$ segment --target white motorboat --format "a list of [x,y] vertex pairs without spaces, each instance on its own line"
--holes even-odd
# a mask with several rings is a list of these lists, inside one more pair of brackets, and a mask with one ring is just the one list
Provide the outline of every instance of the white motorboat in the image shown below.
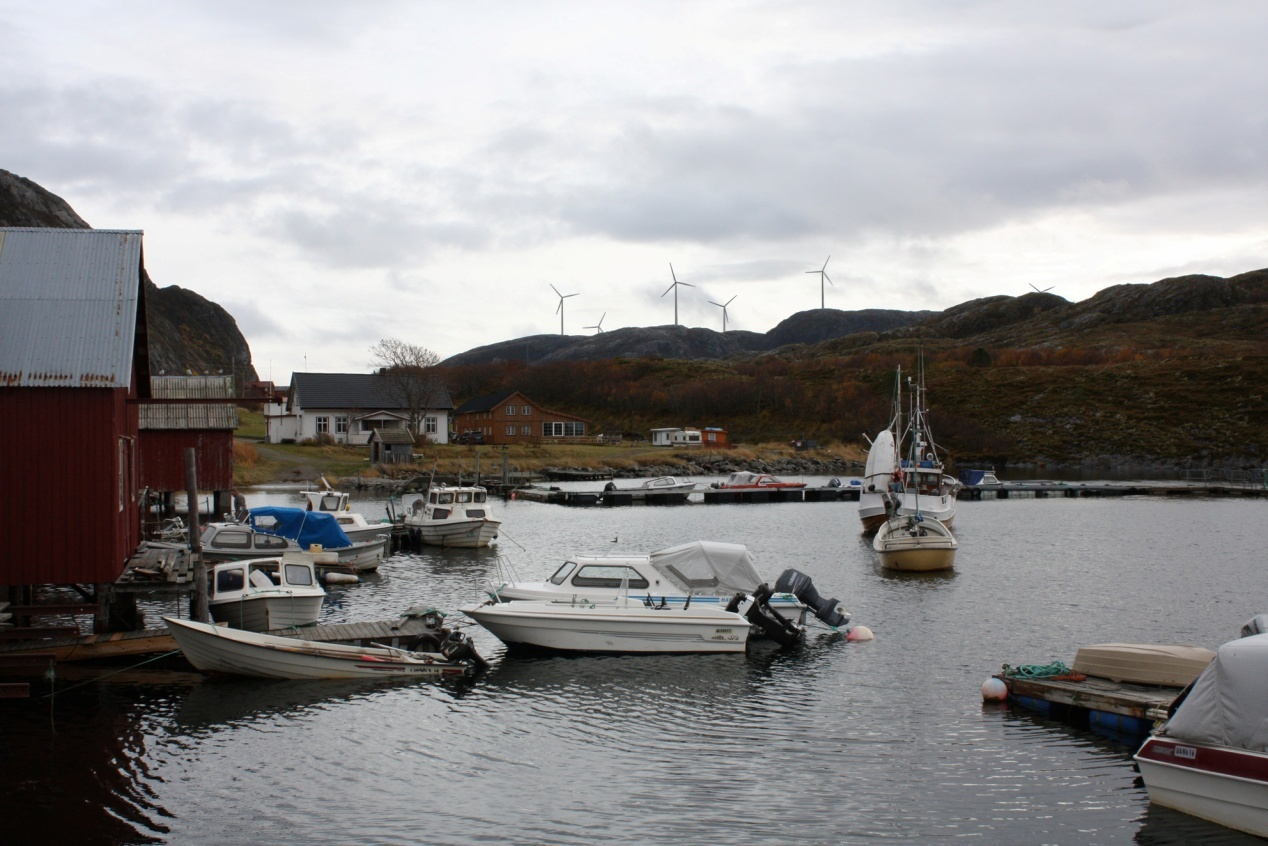
[[821,598],[809,577],[791,568],[778,577],[773,593],[758,575],[751,552],[744,545],[709,541],[695,541],[641,555],[569,556],[550,578],[544,581],[520,580],[506,561],[500,562],[498,582],[486,585],[489,598],[501,601],[599,600],[606,602],[620,598],[624,594],[656,604],[682,608],[689,600],[693,606],[725,607],[737,594],[769,595],[765,604],[788,623],[799,626],[805,623],[807,610],[834,629],[846,626],[850,620],[836,599]]
[[231,522],[209,522],[204,527],[200,542],[204,558],[209,561],[221,561],[277,557],[289,551],[300,551],[297,541],[265,532],[257,531],[248,524]]
[[444,485],[432,485],[424,497],[419,497],[406,504],[405,526],[414,540],[427,545],[446,547],[471,548],[487,547],[497,537],[501,521],[494,518],[486,489],[480,486]]
[[751,628],[750,622],[739,609],[728,610],[715,604],[693,603],[682,606],[663,606],[628,597],[600,602],[579,600],[490,602],[460,610],[508,645],[581,653],[638,654],[744,652]]
[[[369,540],[353,541],[342,531],[333,513],[286,507],[268,506],[251,509],[248,525],[258,533],[269,534],[294,541],[300,550],[319,555],[314,560],[320,572],[366,573],[377,570],[386,554],[390,538],[390,527],[384,524],[381,533]],[[224,524],[220,524],[217,532],[226,530]],[[239,524],[227,524],[231,527]]]
[[245,631],[211,624],[165,617],[165,623],[187,659],[199,670],[276,679],[335,679],[463,676],[472,674],[481,661],[468,640],[460,632],[449,632],[439,652],[414,652],[390,647],[374,646],[368,647],[329,643]]
[[361,513],[352,511],[349,493],[334,490],[326,478],[322,475],[323,490],[310,490],[302,492],[306,500],[307,511],[318,511],[331,514],[345,534],[354,543],[374,540],[378,535],[390,533],[392,528],[389,522],[372,523]]
[[282,557],[278,558],[254,558],[216,564],[212,571],[208,606],[213,619],[239,629],[262,631],[309,625],[317,622],[326,593],[318,582],[315,568],[311,561]]
[[1268,634],[1253,634],[1221,645],[1210,663],[1188,690],[1177,698],[1168,721],[1134,755],[1151,802],[1260,837],[1268,837]]
[[956,515],[956,495],[961,485],[957,479],[946,474],[928,423],[923,372],[915,383],[908,377],[910,405],[903,425],[902,373],[899,367],[896,380],[893,417],[889,426],[871,441],[859,503],[859,515],[865,535],[877,531],[887,517],[884,498],[888,495],[897,501],[897,515],[913,515],[919,512],[923,518],[936,520],[951,528]]
[[910,515],[898,514],[882,523],[873,540],[873,547],[884,567],[900,571],[921,572],[944,570],[953,568],[958,543],[948,526],[936,520],[926,519],[918,512]]
[[724,490],[782,490],[803,489],[808,485],[803,482],[793,482],[785,481],[773,475],[746,471],[731,473],[726,481],[713,483],[712,487]]
[[614,482],[607,482],[603,492],[604,496],[616,495],[612,498],[627,498],[631,501],[645,500],[649,497],[661,497],[675,501],[685,501],[690,493],[696,490],[699,484],[689,480],[682,480],[673,476],[662,476],[646,480],[634,487],[620,487]]

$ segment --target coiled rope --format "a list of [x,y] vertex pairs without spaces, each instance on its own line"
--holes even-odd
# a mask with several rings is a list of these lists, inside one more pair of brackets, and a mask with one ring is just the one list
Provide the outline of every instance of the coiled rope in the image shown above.
[[1055,661],[1047,665],[1033,664],[1025,664],[1014,667],[1004,664],[1003,671],[1004,676],[1027,679],[1044,679],[1080,681],[1086,678],[1083,674],[1075,672],[1061,661]]

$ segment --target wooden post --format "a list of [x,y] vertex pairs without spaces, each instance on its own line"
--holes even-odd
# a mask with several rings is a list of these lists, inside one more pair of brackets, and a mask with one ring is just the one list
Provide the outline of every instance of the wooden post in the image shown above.
[[509,484],[508,449],[505,445],[502,448],[502,484],[504,487]]
[[475,451],[476,466],[475,467],[475,483],[478,487],[480,483],[480,451],[478,446]]
[[202,555],[201,542],[201,534],[196,467],[196,452],[194,448],[187,448],[185,454],[188,507],[188,529],[194,591],[190,615],[194,621],[209,622],[210,618],[208,602],[206,570]]

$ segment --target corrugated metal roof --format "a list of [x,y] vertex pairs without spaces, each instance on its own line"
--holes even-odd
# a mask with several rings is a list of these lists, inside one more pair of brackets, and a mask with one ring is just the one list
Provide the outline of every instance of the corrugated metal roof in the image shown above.
[[[202,429],[237,429],[236,407],[231,403],[221,404],[198,403],[186,405],[166,403],[149,405],[141,403],[138,427],[142,430]],[[233,377],[229,375],[209,376],[151,376],[151,397],[158,399],[209,399],[234,397]]]
[[130,382],[140,292],[142,231],[126,231],[0,227],[0,386],[43,387],[92,387],[127,388]]

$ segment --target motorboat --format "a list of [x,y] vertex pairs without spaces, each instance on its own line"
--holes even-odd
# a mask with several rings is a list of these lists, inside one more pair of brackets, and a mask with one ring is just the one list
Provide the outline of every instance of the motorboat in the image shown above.
[[213,566],[208,604],[212,618],[236,628],[254,631],[264,631],[315,624],[318,619],[326,593],[319,583],[314,564],[310,561],[278,557],[246,559],[219,563]]
[[772,475],[745,471],[730,474],[726,481],[713,483],[712,487],[725,490],[766,490],[801,489],[807,486],[805,482],[789,482]]
[[483,663],[468,640],[461,632],[449,632],[437,652],[419,652],[383,646],[356,646],[284,637],[188,620],[164,617],[164,621],[186,658],[198,670],[275,679],[346,679],[369,678],[435,678],[472,675]]
[[1160,729],[1146,740],[1134,757],[1152,803],[1260,837],[1268,837],[1268,633],[1242,637],[1220,646],[1214,659],[1186,691],[1173,702],[1171,716]]
[[323,475],[322,478],[323,489],[302,491],[306,503],[306,510],[330,513],[343,531],[352,542],[369,541],[384,533],[390,533],[392,526],[386,522],[371,523],[363,514],[352,510],[349,492],[335,491]]
[[627,596],[619,599],[603,600],[573,599],[499,602],[492,600],[480,605],[459,609],[508,645],[577,653],[647,654],[684,653],[744,653],[752,624],[741,611],[706,603],[693,603],[681,606],[660,605]]
[[866,536],[876,532],[887,518],[885,496],[898,499],[897,514],[904,515],[920,513],[923,518],[937,520],[951,529],[956,515],[956,498],[961,485],[959,480],[946,474],[928,423],[923,374],[915,381],[908,378],[909,408],[904,412],[901,366],[897,372],[892,418],[888,427],[871,440],[859,502],[859,518]]
[[673,498],[685,501],[688,495],[697,489],[698,483],[673,476],[662,476],[649,479],[636,486],[627,488],[618,486],[615,482],[608,482],[604,488],[604,496],[615,495],[628,498],[632,501],[645,499],[649,496]]
[[432,485],[424,497],[417,497],[405,504],[406,510],[404,523],[412,539],[422,544],[445,547],[472,548],[487,547],[497,536],[502,521],[495,519],[485,488],[480,486],[446,485]]
[[296,541],[265,532],[255,530],[252,526],[246,523],[226,522],[210,522],[205,525],[200,541],[203,558],[209,561],[220,561],[276,557],[290,551],[299,551],[300,547]]
[[766,605],[790,624],[804,625],[808,611],[832,628],[844,629],[850,620],[837,599],[821,597],[809,577],[794,569],[785,570],[776,581],[774,591],[768,589],[756,570],[752,554],[744,545],[711,541],[695,541],[640,555],[571,556],[545,581],[521,581],[507,560],[499,561],[499,579],[486,583],[486,595],[498,601],[616,600],[624,593],[656,605],[724,607],[737,594],[769,594]]
[[883,523],[873,539],[873,546],[883,567],[895,570],[917,572],[945,570],[953,568],[958,543],[949,528],[938,520],[926,519],[918,512],[914,514],[896,514]]
[[[268,534],[295,541],[300,550],[315,553],[323,553],[316,562],[319,569],[356,573],[372,572],[378,568],[384,558],[390,538],[390,528],[385,524],[381,533],[367,541],[352,541],[342,529],[331,513],[289,507],[267,506],[251,509],[247,524],[258,533]],[[332,561],[328,553],[336,553]]]

